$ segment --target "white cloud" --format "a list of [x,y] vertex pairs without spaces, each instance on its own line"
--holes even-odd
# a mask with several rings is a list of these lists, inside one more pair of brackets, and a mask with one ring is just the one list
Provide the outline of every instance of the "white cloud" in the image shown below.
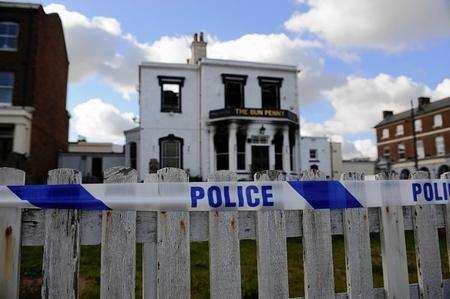
[[450,3],[446,0],[378,0],[374,1],[366,0],[301,0],[308,8],[307,12],[295,12],[289,20],[285,22],[286,29],[302,34],[308,32],[315,34],[334,46],[343,47],[356,47],[380,49],[391,51],[396,51],[418,45],[425,40],[450,36]]
[[118,111],[120,110],[113,105],[106,103],[100,99],[91,99],[74,107],[72,113],[71,125],[76,134],[84,136],[90,141],[101,142],[111,142],[119,144],[124,144],[124,136],[123,131],[134,127],[137,125],[133,122],[134,115],[131,113]]

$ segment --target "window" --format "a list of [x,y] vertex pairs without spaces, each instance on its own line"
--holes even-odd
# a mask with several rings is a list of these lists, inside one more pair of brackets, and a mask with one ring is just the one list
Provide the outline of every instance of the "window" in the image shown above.
[[318,159],[317,150],[318,149],[310,149],[309,153],[310,159],[311,160],[316,160]]
[[403,125],[397,125],[396,128],[396,136],[400,136],[404,134],[404,129]]
[[14,82],[14,73],[10,72],[0,72],[0,105],[11,105],[12,103],[13,96]]
[[319,169],[318,165],[314,164],[310,166],[311,171],[312,170],[314,170],[318,171]]
[[129,153],[130,167],[134,169],[136,169],[137,163],[137,146],[135,142],[130,142],[129,145]]
[[262,77],[258,77],[259,83],[261,87],[262,103],[262,109],[280,109],[280,89],[282,82],[283,78]]
[[222,74],[223,83],[225,88],[225,108],[241,108],[245,107],[244,94],[244,87],[246,83],[247,77],[246,75],[240,75]]
[[382,139],[386,139],[389,138],[389,130],[390,129],[386,128],[382,130]]
[[214,139],[214,144],[216,151],[216,170],[229,170],[229,154],[228,150],[229,144],[229,137],[228,133],[224,132],[219,132],[215,134]]
[[405,145],[403,144],[399,144],[397,149],[398,157],[399,160],[404,160],[406,158],[405,153]]
[[439,127],[441,127],[443,123],[442,119],[442,115],[440,114],[436,114],[435,116],[434,114],[433,121],[433,126],[434,128]]
[[99,183],[102,179],[103,181],[103,161],[101,157],[93,157],[91,163],[91,167],[92,175]]
[[3,160],[7,159],[9,155],[13,150],[14,127],[13,125],[12,125],[1,125],[0,128],[0,158]]
[[183,77],[158,76],[159,84],[161,87],[161,112],[170,112],[181,113],[182,109],[181,98],[182,100],[182,86],[183,88],[185,78]]
[[283,135],[280,133],[276,133],[274,137],[273,142],[275,150],[275,170],[283,170]]
[[390,148],[391,147],[387,146],[383,148],[383,157],[387,159],[390,159],[391,154],[390,153]]
[[237,169],[240,170],[245,170],[246,166],[246,158],[245,154],[246,146],[246,134],[240,131],[237,134]]
[[424,145],[423,140],[417,140],[416,143],[416,150],[417,156],[420,160],[421,159],[425,157]]
[[170,167],[183,168],[182,150],[183,144],[183,138],[176,137],[172,134],[165,137],[159,139],[160,151],[160,160],[161,168]]
[[445,150],[444,138],[441,136],[439,136],[435,138],[436,150],[436,155],[441,156],[441,155],[445,155],[446,151]]
[[422,121],[419,119],[418,119],[414,121],[415,131],[418,132],[422,131]]
[[19,26],[17,23],[9,22],[0,22],[0,51],[3,50],[17,50],[17,43],[19,30]]

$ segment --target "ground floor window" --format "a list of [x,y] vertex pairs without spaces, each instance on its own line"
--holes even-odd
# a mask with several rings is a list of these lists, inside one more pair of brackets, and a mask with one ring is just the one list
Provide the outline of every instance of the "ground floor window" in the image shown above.
[[170,167],[179,168],[183,168],[182,161],[183,161],[182,156],[183,139],[172,134],[159,140],[160,146],[160,160],[161,168]]
[[137,147],[136,142],[130,142],[129,145],[129,153],[130,167],[134,169],[136,169],[137,163]]
[[273,142],[275,150],[275,170],[283,170],[283,135],[280,133],[276,133],[274,137]]
[[214,144],[216,151],[216,165],[217,170],[229,170],[229,151],[228,147],[229,147],[228,143],[229,137],[228,139],[228,134],[220,132],[214,136]]
[[237,169],[240,170],[245,170],[246,168],[246,134],[243,132],[238,131],[237,136]]
[[14,126],[12,125],[1,125],[0,128],[0,156],[2,160],[7,159],[10,153],[11,154],[13,149],[14,131]]

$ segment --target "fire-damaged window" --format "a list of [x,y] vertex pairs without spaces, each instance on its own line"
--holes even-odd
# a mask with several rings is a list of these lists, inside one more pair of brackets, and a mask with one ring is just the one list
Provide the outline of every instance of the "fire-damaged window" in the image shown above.
[[162,76],[158,76],[159,84],[161,88],[161,112],[169,112],[182,113],[182,86],[183,88],[185,77]]
[[248,76],[245,75],[222,74],[222,78],[225,89],[225,108],[245,108],[245,103],[244,89],[246,82]]
[[13,51],[17,50],[18,39],[19,29],[19,24],[12,22],[0,22],[0,50],[3,51]]
[[220,131],[215,134],[214,139],[214,144],[216,151],[216,170],[229,170],[229,148],[228,139],[229,141],[228,133],[224,131]]
[[259,76],[258,79],[260,87],[261,85],[262,107],[264,109],[280,109],[280,88],[282,84],[282,78],[265,77]]
[[9,154],[11,154],[13,149],[14,131],[14,126],[12,125],[0,125],[0,160],[4,160],[8,158]]
[[237,169],[240,170],[245,170],[246,166],[246,157],[245,153],[246,147],[246,136],[245,132],[238,131],[237,136]]
[[172,134],[167,136],[159,139],[160,153],[160,162],[161,168],[168,167],[183,168],[183,138],[177,137]]
[[277,133],[276,133],[273,139],[273,142],[275,150],[275,170],[283,170],[283,135],[279,132]]

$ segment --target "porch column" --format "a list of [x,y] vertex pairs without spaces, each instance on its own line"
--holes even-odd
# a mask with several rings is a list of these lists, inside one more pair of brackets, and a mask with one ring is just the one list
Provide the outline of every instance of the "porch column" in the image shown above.
[[215,126],[210,126],[209,129],[209,162],[210,160],[209,167],[209,173],[211,174],[215,172],[216,170],[216,153],[215,149],[214,138],[216,130]]
[[291,171],[290,164],[290,155],[289,136],[289,126],[285,125],[283,129],[283,156],[282,154],[283,160],[283,171],[287,173],[288,173]]
[[229,149],[228,147],[229,153],[229,170],[232,171],[236,171],[237,169],[237,142],[236,138],[237,128],[237,124],[233,122],[229,124]]

